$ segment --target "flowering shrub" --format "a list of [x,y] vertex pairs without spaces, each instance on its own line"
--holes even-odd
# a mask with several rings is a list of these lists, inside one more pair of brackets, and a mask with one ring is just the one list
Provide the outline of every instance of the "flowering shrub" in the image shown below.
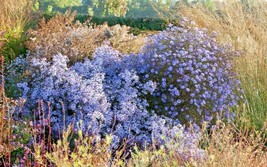
[[232,51],[227,47],[220,46],[216,41],[215,36],[209,36],[206,30],[195,28],[193,24],[185,20],[181,22],[181,27],[170,26],[164,31],[156,35],[151,37],[148,43],[140,54],[139,63],[137,66],[139,74],[144,82],[150,81],[157,82],[157,89],[153,92],[152,96],[148,98],[151,109],[155,110],[158,114],[165,115],[183,124],[193,122],[198,124],[204,120],[211,121],[215,115],[223,112],[229,114],[227,111],[229,106],[234,106],[238,98],[235,93],[235,89],[239,81],[234,79],[234,75],[231,71],[230,59],[237,53]]
[[118,149],[125,138],[129,147],[134,146],[137,142],[143,149],[145,145],[154,143],[158,145],[166,144],[173,140],[178,142],[177,150],[180,154],[184,150],[195,150],[192,152],[185,152],[186,158],[204,155],[203,151],[197,148],[198,137],[190,134],[189,132],[185,132],[182,126],[173,126],[171,119],[158,116],[152,112],[147,111],[149,104],[145,98],[139,98],[153,93],[156,88],[155,82],[149,81],[141,83],[135,70],[124,68],[127,66],[123,60],[125,56],[108,46],[104,46],[97,49],[92,60],[86,59],[82,62],[78,62],[68,68],[68,58],[60,54],[54,56],[52,61],[48,61],[43,58],[36,58],[28,59],[19,58],[10,66],[20,67],[20,63],[27,64],[26,68],[21,70],[28,71],[28,74],[24,80],[26,82],[21,82],[17,84],[23,98],[27,98],[24,109],[25,114],[30,113],[31,110],[35,108],[39,100],[49,101],[51,104],[51,123],[55,135],[59,129],[63,129],[72,123],[76,123],[75,128],[76,130],[80,129],[87,134],[97,136],[101,138],[108,134],[112,137],[111,149]]

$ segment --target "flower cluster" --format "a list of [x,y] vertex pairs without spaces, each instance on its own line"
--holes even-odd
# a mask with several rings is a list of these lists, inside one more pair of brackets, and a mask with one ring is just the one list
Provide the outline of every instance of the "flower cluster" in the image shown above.
[[[18,83],[18,87],[23,91],[22,97],[27,99],[25,106],[29,110],[35,108],[39,100],[49,101],[52,105],[51,120],[55,130],[63,127],[63,124],[67,125],[74,122],[77,119],[86,119],[84,126],[92,125],[95,132],[99,125],[95,119],[92,119],[94,115],[104,114],[109,106],[104,93],[102,83],[104,79],[104,74],[98,71],[94,73],[95,75],[88,79],[86,79],[81,76],[75,71],[67,67],[68,58],[59,54],[53,57],[53,62],[48,62],[44,59],[32,59],[28,67],[31,74],[31,78],[29,82]],[[62,119],[65,117],[66,122]]]
[[181,27],[176,27],[171,25],[164,31],[156,35],[152,36],[143,50],[139,55],[139,65],[137,68],[140,75],[144,82],[149,81],[157,82],[157,88],[149,99],[150,107],[158,113],[165,115],[183,124],[190,122],[198,124],[204,121],[210,121],[219,113],[229,114],[228,107],[235,105],[238,98],[235,93],[235,89],[238,85],[238,81],[234,79],[234,75],[231,71],[230,59],[237,53],[230,50],[230,47],[225,47],[218,44],[214,36],[209,35],[205,29],[195,28],[193,24],[185,20],[181,22]]
[[51,123],[55,134],[60,130],[74,122],[76,130],[81,129],[90,135],[95,135],[101,137],[109,133],[112,137],[112,149],[118,149],[124,139],[128,139],[128,145],[133,146],[137,143],[141,146],[154,143],[160,144],[166,144],[173,140],[180,144],[177,147],[177,151],[182,154],[183,150],[193,150],[193,153],[186,152],[187,158],[194,156],[199,156],[204,155],[203,151],[197,148],[197,137],[188,132],[184,131],[182,125],[174,126],[171,119],[158,116],[154,113],[147,110],[149,103],[145,98],[141,98],[153,93],[156,88],[156,83],[152,81],[140,82],[140,79],[135,70],[126,68],[127,64],[124,60],[126,56],[108,46],[103,46],[96,49],[93,60],[86,59],[82,62],[78,62],[68,68],[68,58],[60,54],[54,56],[51,62],[43,58],[22,58],[18,59],[12,64],[18,67],[20,63],[27,64],[27,67],[23,69],[29,73],[23,81],[17,84],[22,93],[21,96],[27,99],[24,108],[25,114],[29,113],[32,109],[36,108],[39,100],[48,101],[51,103],[50,110]]

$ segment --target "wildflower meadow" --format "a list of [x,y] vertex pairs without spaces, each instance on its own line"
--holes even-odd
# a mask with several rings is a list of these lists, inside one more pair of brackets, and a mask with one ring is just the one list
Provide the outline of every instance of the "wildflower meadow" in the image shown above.
[[[154,0],[146,1],[111,0],[62,2],[50,0],[18,0],[19,4],[12,0],[0,0],[0,68],[0,166],[72,167],[118,166],[157,167],[165,166],[212,167],[267,167],[267,126],[267,51],[266,47],[267,37],[267,2],[259,0],[251,1],[239,1],[235,0],[225,1],[184,1],[174,0],[158,2]],[[98,22],[99,16],[108,20],[104,23]]]

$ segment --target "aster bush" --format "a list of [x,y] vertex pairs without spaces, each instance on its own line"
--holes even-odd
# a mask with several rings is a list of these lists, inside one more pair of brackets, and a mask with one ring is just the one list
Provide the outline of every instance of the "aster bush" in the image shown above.
[[[154,112],[148,111],[149,105],[148,101],[143,97],[153,93],[156,88],[156,83],[152,81],[141,82],[139,77],[134,69],[127,68],[129,65],[126,56],[108,46],[103,46],[96,49],[92,60],[86,59],[82,62],[78,62],[71,66],[67,65],[69,61],[67,57],[60,54],[54,55],[52,61],[49,61],[44,58],[18,58],[9,66],[18,67],[22,66],[26,68],[17,68],[18,72],[23,73],[27,72],[28,75],[25,75],[17,85],[21,96],[27,100],[24,106],[24,115],[32,114],[32,110],[36,108],[39,100],[49,101],[51,105],[49,108],[52,128],[55,135],[58,134],[58,131],[64,129],[69,125],[73,124],[76,131],[80,128],[86,135],[93,135],[97,138],[102,138],[107,134],[111,135],[112,141],[111,146],[112,150],[120,149],[120,145],[127,140],[127,150],[136,144],[142,148],[153,143],[158,146],[165,145],[173,140],[177,141],[177,152],[180,154],[185,153],[185,159],[192,157],[202,157],[205,153],[197,147],[198,141],[198,134],[192,134],[185,131],[181,125],[173,126],[173,121],[169,118],[157,116]],[[195,150],[192,152],[185,152],[182,150]],[[44,109],[48,108],[44,102]],[[16,67],[13,72],[16,73]],[[27,66],[23,66],[26,62]]]
[[139,55],[139,61],[135,68],[137,68],[140,76],[144,82],[152,81],[157,83],[157,87],[152,96],[148,97],[150,108],[161,115],[165,115],[176,120],[177,123],[185,124],[191,122],[198,125],[203,121],[211,121],[216,115],[231,116],[227,108],[235,106],[238,99],[236,92],[238,83],[231,68],[231,58],[237,54],[237,52],[232,51],[230,47],[219,45],[216,41],[216,34],[209,35],[207,30],[196,28],[193,22],[182,20],[180,27],[170,25],[165,31],[151,37],[141,53]]
[[[74,71],[68,68],[67,65],[68,60],[66,56],[59,55],[54,56],[52,63],[44,60],[46,59],[32,59],[28,68],[31,72],[30,80],[27,82],[17,83],[18,87],[22,89],[22,97],[28,99],[25,105],[27,106],[29,110],[35,108],[39,100],[49,101],[52,104],[54,104],[52,110],[56,112],[51,112],[51,121],[55,129],[62,129],[64,125],[63,124],[67,125],[74,121],[75,121],[76,116],[78,120],[82,118],[86,119],[93,115],[90,115],[94,113],[97,115],[101,115],[102,112],[105,112],[108,105],[105,95],[103,91],[102,84],[104,78],[104,74],[96,70],[90,72],[95,72],[93,76],[89,79],[85,79]],[[84,126],[88,126],[89,121],[92,126],[94,126],[93,120],[89,120],[84,123]],[[100,127],[99,124],[95,126]],[[94,127],[92,129],[96,130]]]

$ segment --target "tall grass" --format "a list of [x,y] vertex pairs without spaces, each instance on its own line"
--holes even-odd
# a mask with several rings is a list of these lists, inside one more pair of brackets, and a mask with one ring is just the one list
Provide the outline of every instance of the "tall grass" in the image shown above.
[[25,49],[22,42],[23,42],[23,34],[26,28],[30,25],[32,17],[32,1],[30,0],[0,0],[0,51],[2,48],[2,53],[8,61],[16,56],[25,50]]
[[266,118],[267,108],[267,49],[266,45],[267,41],[267,2],[263,0],[248,1],[229,0],[221,2],[213,2],[213,9],[202,3],[198,3],[190,5],[179,5],[176,15],[187,17],[196,22],[197,26],[206,28],[209,30],[218,32],[219,36],[218,40],[223,43],[228,43],[241,52],[241,56],[234,59],[234,69],[237,74],[237,76],[241,82],[241,86],[244,91],[244,96],[246,101],[244,105],[238,109],[239,113],[242,114],[242,119],[246,121],[247,126],[261,130],[266,131],[267,117]]
[[203,143],[206,143],[206,149],[209,159],[202,164],[197,166],[210,167],[237,167],[235,166],[242,167],[252,166],[259,167],[265,167],[267,163],[267,156],[265,144],[267,140],[262,138],[262,133],[254,131],[252,132],[247,128],[242,128],[238,127],[234,124],[225,124],[218,120],[216,127],[215,127],[208,136],[203,135]]

